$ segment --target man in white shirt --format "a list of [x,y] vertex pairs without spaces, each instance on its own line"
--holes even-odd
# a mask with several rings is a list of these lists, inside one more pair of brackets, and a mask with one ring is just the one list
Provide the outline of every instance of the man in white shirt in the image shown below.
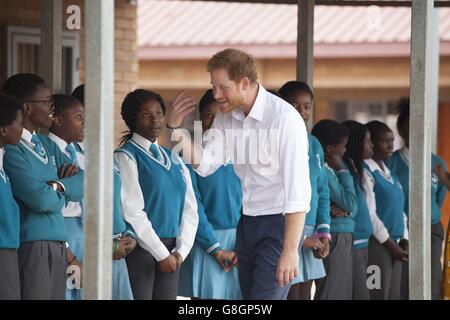
[[300,116],[290,104],[268,92],[258,83],[255,63],[252,57],[239,50],[227,49],[214,55],[207,64],[215,99],[221,104],[221,113],[216,116],[212,127],[204,137],[203,148],[196,144],[191,148],[192,141],[185,131],[179,129],[185,116],[196,108],[191,99],[186,97],[184,93],[180,94],[166,112],[167,125],[171,131],[173,140],[183,139],[177,147],[181,147],[185,158],[192,163],[198,174],[205,176],[210,175],[229,160],[233,162],[243,188],[243,214],[237,227],[237,250],[239,262],[239,278],[244,299],[286,299],[290,287],[289,282],[299,274],[299,258],[298,253],[306,214],[309,210],[311,193],[308,162],[308,143],[306,127]]

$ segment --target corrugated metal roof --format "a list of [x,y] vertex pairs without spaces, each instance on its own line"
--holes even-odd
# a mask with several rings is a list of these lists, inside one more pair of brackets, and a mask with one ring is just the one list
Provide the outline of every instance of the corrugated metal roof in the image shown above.
[[[297,26],[297,5],[269,4],[231,3],[215,2],[139,0],[138,5],[138,43],[140,48],[154,47],[207,46],[272,45],[295,45],[297,38],[296,32]],[[410,38],[410,8],[378,7],[317,6],[315,10],[314,40],[316,44],[357,44],[408,43]],[[440,40],[446,42],[450,41],[450,8],[439,8],[440,22]]]

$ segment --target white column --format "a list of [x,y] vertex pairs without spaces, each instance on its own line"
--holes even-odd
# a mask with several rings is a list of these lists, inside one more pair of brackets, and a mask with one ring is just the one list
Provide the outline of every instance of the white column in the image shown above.
[[86,120],[86,176],[85,180],[84,245],[83,284],[84,299],[111,299],[112,234],[113,174],[114,90],[114,0],[108,0],[96,1],[86,0],[85,4],[86,78],[85,96]]
[[432,82],[432,23],[433,1],[413,0],[412,5],[411,38],[411,86],[410,97],[411,101],[410,128],[410,142],[409,211],[410,243],[409,266],[410,299],[427,300],[431,299],[431,241],[430,237],[431,229],[430,216],[431,204],[430,200],[431,160],[431,131],[430,126],[431,122]]

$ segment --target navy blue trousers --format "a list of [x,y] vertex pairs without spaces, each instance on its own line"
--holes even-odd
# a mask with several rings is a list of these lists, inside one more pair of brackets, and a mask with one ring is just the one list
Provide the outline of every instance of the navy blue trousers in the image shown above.
[[284,241],[285,225],[284,216],[281,214],[254,217],[242,215],[237,227],[237,236],[236,241],[238,260],[239,280],[244,300],[286,300],[291,285],[282,287],[278,286],[276,274],[278,262],[282,251]]

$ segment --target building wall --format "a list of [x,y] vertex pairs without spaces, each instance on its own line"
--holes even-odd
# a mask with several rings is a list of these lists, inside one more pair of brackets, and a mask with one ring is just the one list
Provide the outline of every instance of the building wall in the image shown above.
[[[125,95],[136,88],[138,71],[137,48],[137,6],[129,4],[127,0],[115,0],[115,107],[115,139],[117,142],[121,132],[124,131],[125,127],[120,115],[120,105]],[[8,25],[32,27],[40,28],[40,23],[41,9],[42,4],[40,0],[33,1],[27,0],[2,0],[0,15],[0,82],[4,81],[6,77],[6,31],[4,27]],[[82,25],[81,30],[75,32],[80,32],[80,59],[79,64],[80,80],[81,84],[84,80],[84,0],[63,0],[63,28],[66,29],[65,24],[67,16],[66,11],[67,7],[72,4],[79,5],[82,13],[82,17],[81,21]]]

